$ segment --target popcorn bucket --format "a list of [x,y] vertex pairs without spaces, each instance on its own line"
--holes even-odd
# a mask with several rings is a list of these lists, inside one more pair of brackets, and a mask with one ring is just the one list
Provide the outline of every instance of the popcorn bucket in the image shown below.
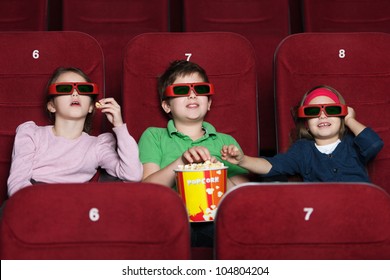
[[190,222],[201,222],[212,221],[214,220],[218,205],[226,190],[227,167],[221,167],[221,168],[197,170],[175,170],[176,174],[176,182],[178,191],[186,206],[189,216]]

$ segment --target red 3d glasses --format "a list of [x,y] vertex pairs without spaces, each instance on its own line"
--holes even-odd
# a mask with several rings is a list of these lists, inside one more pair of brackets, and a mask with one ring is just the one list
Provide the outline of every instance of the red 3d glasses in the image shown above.
[[93,83],[83,82],[76,82],[74,83],[70,82],[68,83],[64,82],[62,83],[54,83],[50,85],[48,90],[50,95],[63,95],[72,94],[75,88],[80,95],[98,95],[99,93],[97,84]]
[[169,97],[179,97],[188,96],[191,94],[191,90],[194,90],[195,94],[201,96],[206,96],[215,94],[214,89],[214,85],[210,83],[181,83],[179,84],[173,84],[169,86],[165,89],[164,96]]
[[334,103],[330,103],[332,104],[312,104],[298,107],[298,117],[301,118],[309,118],[318,117],[320,116],[322,111],[324,112],[326,116],[331,117],[337,117],[346,116],[348,113],[348,108],[346,105],[342,104]]

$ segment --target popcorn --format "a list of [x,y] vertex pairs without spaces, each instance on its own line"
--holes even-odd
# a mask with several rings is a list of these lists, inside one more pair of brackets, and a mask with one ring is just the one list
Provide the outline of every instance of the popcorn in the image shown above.
[[97,108],[98,108],[102,107],[101,103],[97,102],[95,104],[96,109]]
[[210,206],[213,208],[214,209],[206,208],[206,210],[204,212],[203,219],[206,221],[213,221],[215,218],[217,209],[215,208],[217,207],[212,207],[212,206],[216,206],[214,205]]
[[212,162],[208,160],[203,163],[195,163],[183,165],[178,165],[178,170],[186,171],[187,170],[200,170],[217,169],[225,167],[223,166],[225,165],[221,162],[217,162],[213,163]]

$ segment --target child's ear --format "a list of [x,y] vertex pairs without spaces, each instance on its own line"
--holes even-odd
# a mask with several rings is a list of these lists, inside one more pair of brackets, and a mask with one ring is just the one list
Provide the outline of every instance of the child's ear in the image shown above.
[[211,109],[212,100],[213,99],[209,98],[208,103],[208,111],[212,110]]
[[162,107],[164,111],[168,114],[171,112],[170,106],[168,102],[165,100],[163,100],[161,104]]
[[93,112],[94,108],[94,103],[92,102],[89,108],[88,112],[91,113]]
[[54,106],[53,100],[50,100],[47,104],[47,110],[52,113],[55,113],[56,111],[55,104]]

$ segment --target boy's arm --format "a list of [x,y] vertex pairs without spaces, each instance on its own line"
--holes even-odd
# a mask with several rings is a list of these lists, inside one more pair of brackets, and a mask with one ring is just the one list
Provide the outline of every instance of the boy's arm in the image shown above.
[[196,162],[204,162],[208,160],[215,163],[216,159],[211,156],[208,149],[204,147],[200,146],[195,146],[187,150],[177,159],[165,167],[161,169],[159,165],[155,163],[145,163],[143,166],[143,181],[148,182],[152,182],[165,185],[169,187],[175,185],[175,174],[174,170],[178,168],[179,165],[183,165]]
[[143,164],[143,181],[146,182],[156,183],[170,187],[174,185],[175,183],[175,173],[173,170],[177,168],[176,160],[169,165],[162,169],[161,170],[159,165],[155,163],[147,163]]

